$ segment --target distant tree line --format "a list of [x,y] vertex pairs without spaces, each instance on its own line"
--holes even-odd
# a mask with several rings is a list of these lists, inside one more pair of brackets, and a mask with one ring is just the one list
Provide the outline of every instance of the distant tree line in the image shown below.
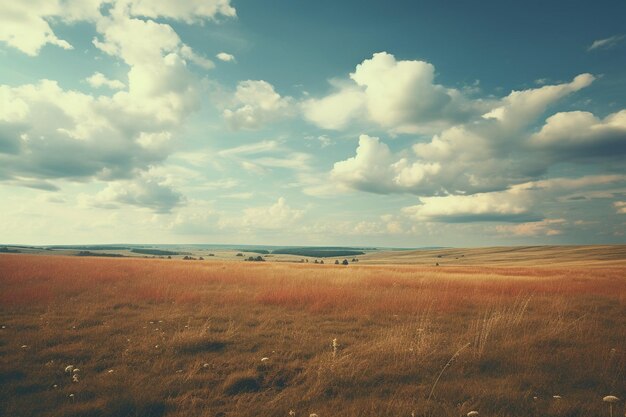
[[134,248],[129,251],[134,252],[132,253],[151,255],[164,256],[181,255],[185,253],[164,250],[154,249],[150,249]]
[[271,251],[272,254],[283,254],[304,256],[320,258],[329,257],[352,256],[362,255],[365,253],[363,251],[353,250],[338,250],[330,249],[308,248],[285,248]]
[[116,258],[120,257],[124,257],[125,256],[121,254],[107,253],[96,253],[89,251],[80,251],[75,255],[78,256],[82,256],[103,257],[116,257]]
[[0,248],[0,253],[20,253],[20,251],[15,249],[11,249],[5,246],[1,247]]

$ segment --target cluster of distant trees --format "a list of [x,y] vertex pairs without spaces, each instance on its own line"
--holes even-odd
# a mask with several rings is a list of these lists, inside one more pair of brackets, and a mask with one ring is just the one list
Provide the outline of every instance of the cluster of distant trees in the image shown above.
[[96,253],[89,251],[80,251],[75,255],[78,256],[83,256],[104,257],[124,257],[124,255],[111,253]]
[[282,249],[277,249],[270,252],[273,254],[283,254],[305,256],[319,258],[331,257],[363,255],[365,252],[358,250],[352,250],[329,248],[284,248]]
[[247,261],[259,262],[263,262],[266,260],[261,256],[260,255],[255,257],[251,256],[244,260]]
[[[344,261],[335,260],[334,264],[337,265],[341,264],[344,265],[349,265],[350,262],[346,259],[342,260]],[[316,264],[324,264],[324,261],[322,260],[318,261],[317,259],[313,262]],[[354,263],[358,262],[359,261],[357,258],[353,258],[351,262]]]
[[134,253],[148,255],[165,256],[179,255],[183,253],[164,250],[154,249],[132,248],[130,251]]
[[1,247],[0,248],[0,253],[17,253],[21,252],[19,250],[11,249],[5,246]]

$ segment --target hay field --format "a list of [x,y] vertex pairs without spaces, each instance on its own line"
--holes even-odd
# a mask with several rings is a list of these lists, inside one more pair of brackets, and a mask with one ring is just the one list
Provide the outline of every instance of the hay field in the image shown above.
[[461,416],[474,409],[482,416],[609,416],[609,407],[601,398],[610,394],[621,398],[612,415],[623,415],[626,385],[626,262],[608,246],[605,251],[612,261],[522,263],[517,261],[447,266],[386,264],[369,266],[366,261],[351,265],[236,262],[46,256],[14,254],[0,255],[0,416],[290,416],[388,416]]
[[422,250],[385,251],[375,252],[360,256],[360,261],[372,264],[409,264],[434,265],[438,263],[442,266],[461,266],[465,265],[488,266],[535,266],[539,265],[548,266],[552,265],[569,266],[599,266],[604,267],[614,265],[623,267],[626,263],[626,245],[588,245],[586,246],[518,246],[496,247],[466,248],[449,248]]

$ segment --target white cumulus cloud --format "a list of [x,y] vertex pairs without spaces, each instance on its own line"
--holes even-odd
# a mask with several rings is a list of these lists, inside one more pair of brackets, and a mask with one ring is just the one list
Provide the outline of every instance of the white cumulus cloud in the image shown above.
[[[554,161],[553,152],[548,150],[538,153],[529,140],[533,126],[550,105],[562,98],[589,85],[594,80],[590,74],[583,74],[574,78],[571,82],[521,91],[514,91],[502,99],[493,101],[490,110],[464,123],[457,124],[444,129],[427,140],[416,141],[410,149],[393,154],[387,146],[377,138],[361,135],[355,156],[335,163],[330,176],[340,184],[353,189],[378,193],[406,192],[421,195],[458,194],[475,193],[502,190],[513,184],[518,184],[536,179],[543,175]],[[614,125],[619,117],[609,118]]]
[[125,84],[119,80],[109,79],[103,74],[99,72],[96,72],[84,80],[88,83],[88,84],[95,88],[99,88],[104,86],[111,89],[116,90],[120,90],[125,88]]
[[583,158],[615,156],[626,154],[626,110],[622,110],[600,119],[591,113],[582,111],[560,112],[548,118],[540,131],[531,137],[531,143],[538,149],[545,149],[552,150],[556,157],[561,156],[568,157],[575,156]]
[[234,62],[235,60],[235,56],[231,54],[225,52],[221,52],[217,54],[216,53],[216,58],[222,61],[227,62]]
[[464,120],[485,110],[487,104],[481,101],[468,101],[459,90],[445,87],[435,83],[435,67],[426,61],[408,60],[397,60],[392,54],[380,52],[358,64],[354,72],[349,74],[350,81],[339,84],[336,91],[324,97],[305,100],[302,105],[304,116],[311,122],[325,129],[342,129],[353,119],[363,119],[394,132],[429,132]]
[[107,193],[116,195],[115,201],[167,211],[168,205],[155,206],[150,201],[150,196],[178,202],[176,193],[168,195],[162,183],[143,179],[144,174],[161,163],[173,152],[176,133],[188,115],[199,108],[201,88],[199,78],[189,69],[192,64],[206,69],[214,66],[211,61],[199,55],[182,41],[167,19],[192,23],[215,19],[219,15],[228,17],[237,15],[228,0],[189,1],[185,2],[122,0],[106,1],[108,7],[101,7],[105,2],[100,0],[35,0],[31,2],[5,2],[0,7],[0,40],[30,55],[36,55],[46,43],[69,47],[53,33],[55,22],[69,23],[83,21],[94,25],[97,34],[92,43],[104,53],[127,65],[127,85],[97,72],[85,80],[92,86],[120,90],[111,95],[98,95],[63,89],[56,81],[48,80],[17,86],[0,85],[0,100],[11,105],[0,107],[0,180],[29,187],[55,189],[56,185],[50,182],[58,179],[89,180],[93,179],[130,181],[135,177],[139,183],[128,183],[137,199],[124,194],[118,189],[109,189]]
[[247,80],[239,83],[233,97],[233,102],[234,108],[224,110],[223,116],[229,127],[235,130],[242,129],[258,129],[267,123],[284,117],[292,113],[292,99],[289,97],[281,97],[270,83],[260,80]]

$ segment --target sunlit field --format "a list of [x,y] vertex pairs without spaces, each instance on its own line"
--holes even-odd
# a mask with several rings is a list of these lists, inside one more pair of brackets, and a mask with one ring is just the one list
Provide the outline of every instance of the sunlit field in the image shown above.
[[100,258],[9,254],[0,256],[0,416],[311,416],[462,416],[477,410],[480,416],[609,416],[611,406],[602,397],[613,394],[622,400],[613,406],[613,416],[623,416],[626,390],[626,265],[580,264],[438,266],[293,263]]

